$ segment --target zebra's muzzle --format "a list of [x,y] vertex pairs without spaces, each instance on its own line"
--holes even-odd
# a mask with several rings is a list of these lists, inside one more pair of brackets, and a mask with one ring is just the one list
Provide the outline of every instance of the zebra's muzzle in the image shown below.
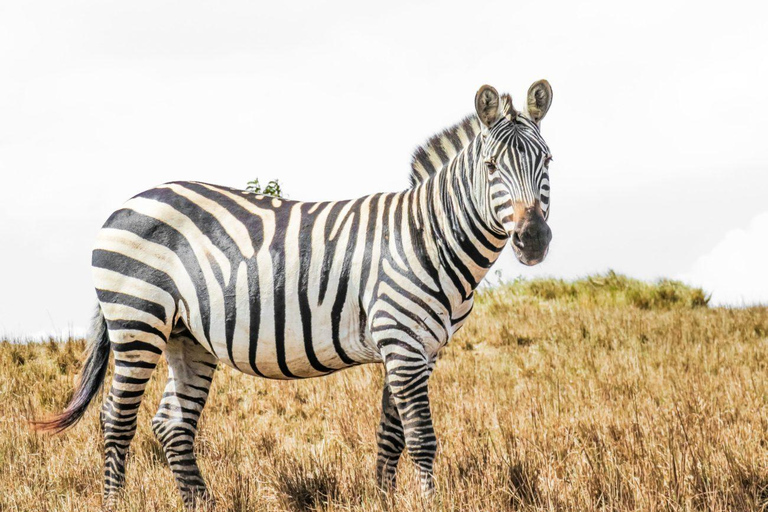
[[551,230],[547,224],[539,207],[533,206],[524,210],[523,214],[516,223],[514,231],[511,238],[511,244],[518,260],[523,264],[531,266],[540,263],[545,259],[552,236]]

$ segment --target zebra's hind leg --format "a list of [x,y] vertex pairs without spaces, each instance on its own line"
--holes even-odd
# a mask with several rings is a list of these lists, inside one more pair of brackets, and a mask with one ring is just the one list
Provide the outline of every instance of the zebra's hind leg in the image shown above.
[[166,345],[166,334],[146,322],[137,320],[111,320],[107,318],[107,323],[111,345],[115,361],[115,369],[111,387],[107,398],[103,404],[101,412],[101,422],[104,439],[104,508],[110,510],[115,507],[118,494],[124,485],[126,456],[131,442],[136,433],[137,417],[146,386]]
[[204,408],[217,363],[217,359],[200,345],[186,330],[172,334],[165,352],[169,370],[169,376],[160,406],[152,421],[153,431],[163,447],[167,460],[176,480],[185,508],[193,511],[200,502],[212,507],[213,501],[208,491],[196,461],[194,446],[199,416]]
[[378,450],[376,467],[378,484],[380,489],[385,492],[389,492],[395,488],[397,464],[405,447],[405,436],[402,423],[388,384],[386,382],[383,389],[381,418],[377,433],[377,446]]

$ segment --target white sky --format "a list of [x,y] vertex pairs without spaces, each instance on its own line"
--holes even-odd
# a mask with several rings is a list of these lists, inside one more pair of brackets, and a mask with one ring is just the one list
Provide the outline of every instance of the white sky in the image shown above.
[[532,270],[515,263],[510,252],[500,266],[507,277],[545,275],[573,277],[610,268],[641,278],[678,277],[707,286],[721,303],[768,302],[768,222],[759,215],[768,213],[768,46],[764,9],[756,2],[733,1],[709,8],[706,2],[644,2],[635,6],[621,2],[391,2],[385,3],[280,2],[50,1],[0,3],[0,296],[0,334],[17,335],[78,329],[87,323],[93,298],[89,265],[92,240],[103,221],[130,196],[166,180],[193,179],[240,187],[252,178],[280,178],[290,198],[311,200],[345,198],[406,187],[411,149],[429,135],[472,111],[475,91],[485,82],[510,93],[519,107],[531,82],[546,77],[554,88],[554,102],[542,129],[555,157],[551,170],[553,241],[548,261]]

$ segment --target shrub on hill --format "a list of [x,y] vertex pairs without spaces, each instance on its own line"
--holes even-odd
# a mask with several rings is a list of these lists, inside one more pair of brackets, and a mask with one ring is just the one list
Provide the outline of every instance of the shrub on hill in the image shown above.
[[545,301],[556,301],[617,307],[632,306],[641,309],[697,308],[707,306],[710,298],[701,288],[689,286],[681,282],[668,279],[661,279],[655,282],[646,282],[609,271],[604,274],[598,274],[571,281],[541,278],[529,280],[521,279],[484,290],[480,295],[502,296],[527,297]]

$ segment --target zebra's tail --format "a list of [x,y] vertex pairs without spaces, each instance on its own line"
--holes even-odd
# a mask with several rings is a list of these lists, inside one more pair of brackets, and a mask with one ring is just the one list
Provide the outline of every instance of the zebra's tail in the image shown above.
[[72,426],[81,419],[94,397],[100,392],[108,367],[110,352],[110,342],[107,329],[107,324],[100,305],[97,305],[88,334],[87,356],[75,390],[67,406],[63,412],[48,418],[32,421],[33,429],[58,433]]

